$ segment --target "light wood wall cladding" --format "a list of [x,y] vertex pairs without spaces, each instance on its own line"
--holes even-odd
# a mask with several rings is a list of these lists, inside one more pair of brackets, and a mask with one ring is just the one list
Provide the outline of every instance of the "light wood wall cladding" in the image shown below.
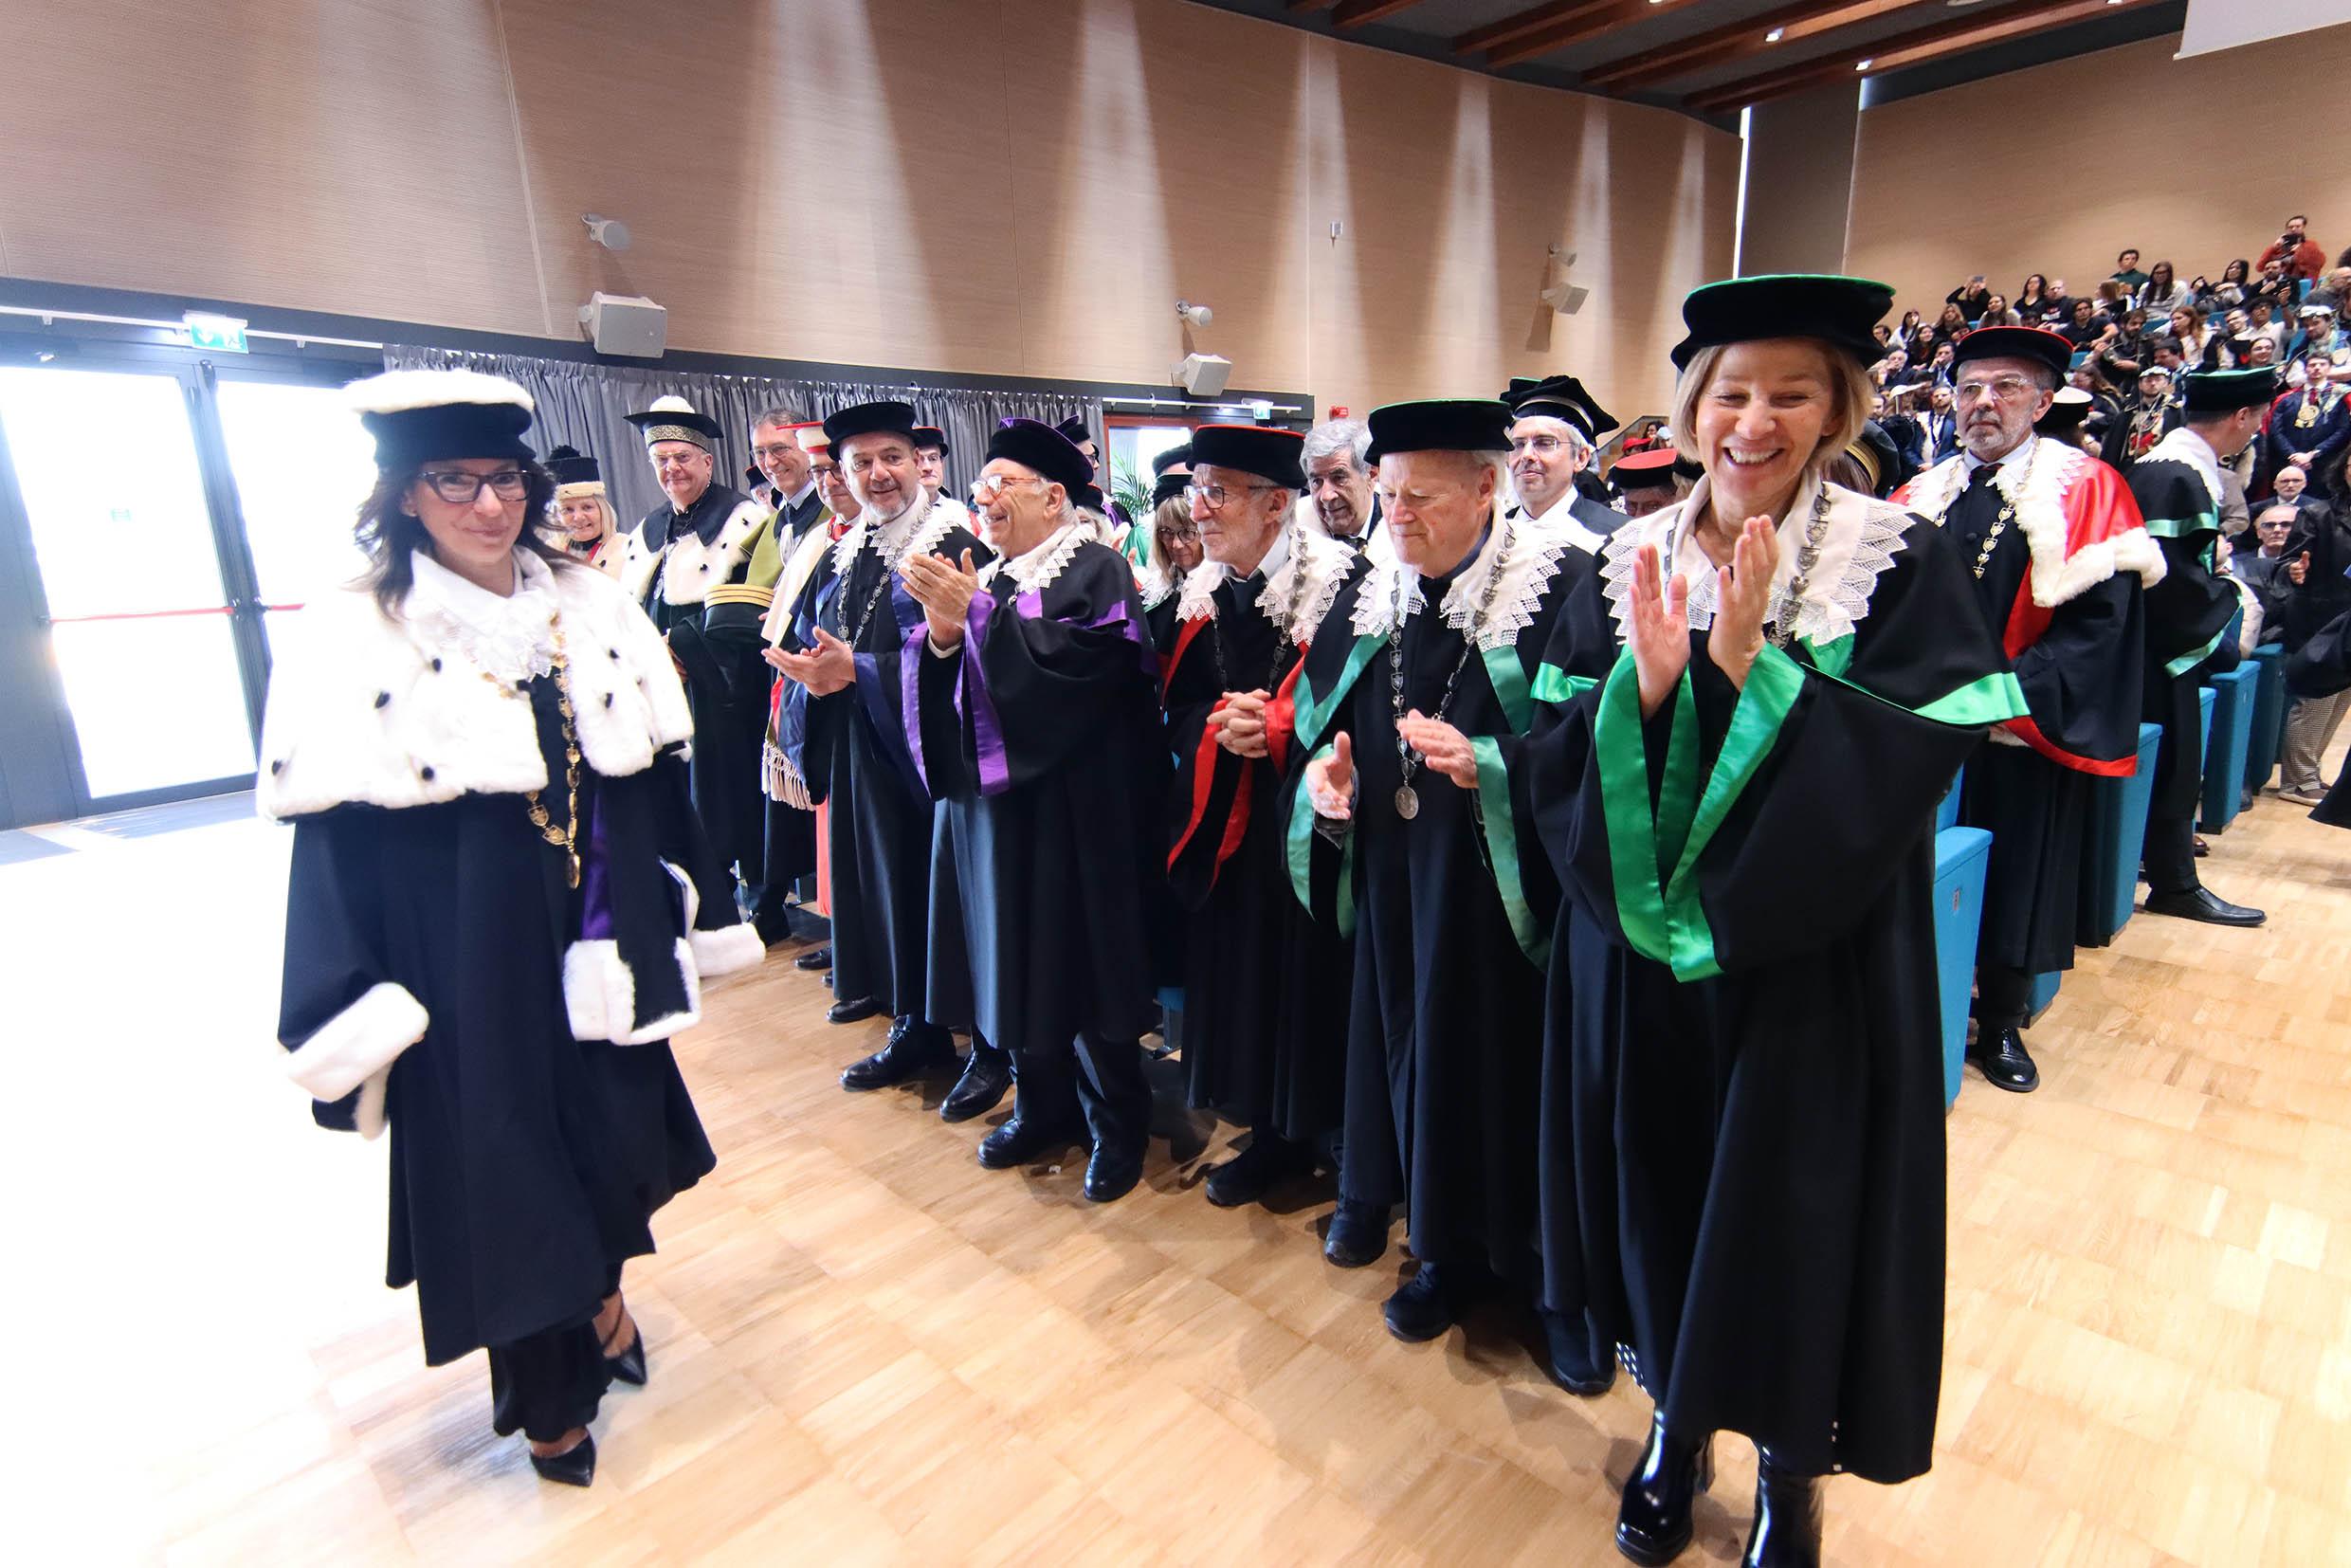
[[[1739,153],[1735,138],[1672,114],[1494,80],[1171,0],[711,0],[658,23],[625,0],[221,0],[203,8],[88,0],[64,31],[21,7],[0,17],[0,47],[41,64],[0,96],[0,144],[36,176],[0,185],[0,269],[22,276],[562,337],[591,289],[650,295],[668,308],[673,347],[932,370],[1159,382],[1189,345],[1172,306],[1179,295],[1215,307],[1194,346],[1232,358],[1236,384],[1295,388],[1358,409],[1407,395],[1490,393],[1510,374],[1573,368],[1618,412],[1663,407],[1681,294],[1729,268]],[[1573,279],[1595,291],[1582,316],[1552,321],[1535,301],[1550,243],[1580,252]],[[624,256],[592,247],[577,217],[588,210],[624,218],[637,241]]]
[[1994,289],[2013,296],[2028,273],[2040,270],[2082,295],[2111,274],[2118,250],[2136,246],[2145,266],[2168,258],[2183,283],[2200,273],[2217,279],[2231,259],[2256,260],[2291,213],[2304,212],[2330,262],[2351,240],[2351,167],[2339,109],[2298,131],[2311,84],[2351,81],[2351,25],[2179,62],[2174,34],[1868,109],[1861,117],[1849,256],[1851,270],[1894,283],[1902,305],[1935,315],[1948,290],[1979,270]]

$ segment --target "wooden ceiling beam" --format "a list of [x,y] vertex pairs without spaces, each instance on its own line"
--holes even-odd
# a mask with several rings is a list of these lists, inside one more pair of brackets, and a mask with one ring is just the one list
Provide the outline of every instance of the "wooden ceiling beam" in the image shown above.
[[[1651,84],[1751,56],[1772,55],[1788,50],[1795,44],[1910,7],[1916,0],[1801,0],[1745,21],[1710,29],[1591,69],[1582,74],[1589,84],[1613,91]],[[1769,36],[1777,30],[1781,36],[1776,41]]]
[[1646,20],[1686,9],[1700,0],[1613,0],[1607,4],[1589,8],[1576,18],[1557,22],[1487,50],[1487,63],[1494,68],[1522,64]]
[[1855,81],[2110,13],[2122,5],[2147,4],[2150,0],[2026,0],[1996,13],[1958,18],[1866,45],[1850,46],[1821,58],[1692,93],[1686,101],[1690,109],[1710,113],[1738,109],[1838,80]]
[[1419,4],[1422,0],[1341,0],[1334,10],[1332,19],[1335,26],[1341,28],[1358,27],[1377,21]]
[[1551,0],[1454,37],[1450,45],[1457,54],[1478,53],[1559,23],[1570,22],[1589,12],[1609,8],[1615,0]]

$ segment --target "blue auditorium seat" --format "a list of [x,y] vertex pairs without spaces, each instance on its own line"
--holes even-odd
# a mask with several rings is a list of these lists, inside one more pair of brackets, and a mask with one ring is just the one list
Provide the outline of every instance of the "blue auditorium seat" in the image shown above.
[[1981,830],[1948,826],[1935,834],[1936,874],[1934,888],[1934,914],[1939,989],[1942,1023],[1946,1107],[1956,1101],[1959,1092],[1965,1045],[1991,834]]
[[2136,905],[2136,888],[2151,799],[2160,730],[2157,724],[2140,725],[2136,770],[2132,775],[2094,779],[2086,826],[2087,872],[2083,895],[2094,919],[2090,929],[2109,942],[2132,916]]
[[2249,752],[2255,714],[2260,664],[2250,661],[2214,677],[2205,690],[2214,695],[2205,754],[2199,827],[2206,832],[2222,832],[2241,808]]
[[2258,667],[2253,720],[2248,753],[2246,789],[2256,792],[2268,786],[2275,772],[2281,754],[2283,724],[2286,706],[2285,671],[2286,651],[2281,644],[2269,643],[2257,647],[2252,654]]

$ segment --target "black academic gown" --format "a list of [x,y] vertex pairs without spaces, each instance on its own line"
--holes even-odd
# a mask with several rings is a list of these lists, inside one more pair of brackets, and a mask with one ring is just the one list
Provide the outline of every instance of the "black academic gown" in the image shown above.
[[[1453,579],[1430,578],[1420,586],[1427,606],[1407,617],[1401,638],[1404,710],[1443,718],[1471,738],[1481,766],[1474,793],[1423,768],[1413,775],[1418,814],[1407,822],[1394,803],[1401,777],[1388,635],[1352,632],[1360,598],[1394,593],[1394,569],[1359,574],[1340,591],[1307,658],[1295,699],[1297,747],[1285,811],[1295,889],[1354,943],[1340,1197],[1380,1208],[1405,1203],[1411,1249],[1422,1261],[1481,1265],[1522,1285],[1535,1280],[1535,1172],[1544,976],[1557,888],[1513,787],[1530,734],[1554,698],[1555,634],[1568,595],[1593,572],[1593,557],[1562,539],[1528,540],[1523,522],[1508,523],[1517,549],[1544,548],[1550,569],[1513,642],[1481,651],[1447,622],[1441,607]],[[1304,761],[1326,755],[1339,733],[1349,735],[1358,782],[1353,820],[1343,831],[1317,821],[1302,779]],[[1461,573],[1479,590],[1491,534]],[[1443,698],[1458,665],[1453,701]]]
[[[1956,543],[1913,519],[1850,637],[1766,649],[1740,694],[1713,664],[1695,629],[1686,682],[1645,722],[1629,651],[1539,740],[1524,780],[1567,899],[1548,1027],[1568,1036],[1570,1071],[1543,1092],[1564,1110],[1565,1140],[1546,1150],[1545,1306],[1586,1311],[1677,1432],[1736,1431],[1769,1448],[1790,1469],[1899,1482],[1929,1468],[1941,1376],[1944,1256],[1943,1108],[1932,912],[1934,805],[1988,724],[2025,711],[2005,659],[1976,609]],[[1629,574],[1631,549],[1672,525],[1680,506],[1620,537],[1610,567]],[[1614,654],[1613,626],[1602,649],[1568,648],[1570,665]],[[1571,621],[1587,637],[1607,613],[1590,605]]]
[[[353,804],[295,820],[279,1036],[291,1045],[310,1039],[371,986],[393,982],[412,994],[431,1020],[422,1039],[392,1062],[386,1096],[392,1174],[387,1285],[414,1285],[428,1364],[587,1321],[626,1259],[652,1252],[649,1215],[716,1165],[667,1043],[618,1046],[574,1040],[567,1018],[563,964],[573,902],[564,852],[541,840],[519,793],[481,793],[394,811]],[[693,870],[706,900],[726,886],[703,844],[688,799],[684,763],[670,752],[643,774],[607,779],[582,765],[582,820],[627,818],[660,833],[660,857]],[[552,680],[541,678],[529,690],[550,778],[565,772]],[[349,1127],[357,1095],[316,1107],[321,1124]],[[555,826],[563,823],[563,791],[540,793]]]
[[[836,693],[815,698],[795,682],[784,691],[778,717],[778,744],[817,804],[828,803],[834,992],[842,999],[871,998],[894,1018],[923,1017],[928,983],[930,870],[934,808],[915,768],[901,716],[902,662],[912,634],[918,657],[924,615],[866,530],[844,537],[865,541],[842,572],[839,548],[807,585],[786,646],[793,652],[813,648],[817,625],[852,645],[857,671],[853,684]],[[968,550],[976,563],[993,557],[985,544],[961,526],[916,520],[913,545],[957,560]],[[941,1027],[966,1027],[968,1017],[931,1018]]]
[[[2150,811],[2151,834],[2167,822],[2176,839],[2194,821],[2201,790],[2202,756],[2199,686],[2240,604],[2232,585],[2212,569],[2220,529],[2219,506],[2194,466],[2158,451],[2132,465],[2124,475],[2149,529],[2162,549],[2167,568],[2163,580],[2145,592],[2146,652],[2143,673],[2141,718],[2163,727]],[[2161,848],[2150,845],[2150,870]]]
[[749,603],[708,603],[711,590],[747,584],[754,556],[749,543],[720,582],[702,582],[701,576],[719,576],[696,558],[692,602],[672,603],[665,582],[675,561],[666,546],[692,534],[704,551],[717,543],[733,516],[752,499],[727,486],[714,483],[683,515],[665,502],[649,512],[637,527],[642,549],[664,555],[641,603],[668,640],[683,672],[697,728],[691,772],[693,797],[712,847],[723,865],[739,866],[747,878],[760,875],[764,865],[765,800],[760,788],[760,761],[773,672],[762,658],[761,606]]
[[[1309,1142],[1338,1129],[1342,1117],[1352,946],[1331,922],[1315,922],[1292,894],[1283,790],[1294,748],[1292,680],[1301,664],[1301,648],[1274,625],[1263,572],[1241,580],[1228,576],[1212,590],[1213,612],[1176,626],[1165,674],[1166,741],[1176,755],[1166,875],[1181,915],[1185,1016],[1183,1053],[1189,1103],[1296,1142]],[[1267,758],[1241,757],[1220,746],[1207,721],[1231,692],[1269,691]],[[1359,553],[1344,568],[1350,579],[1366,569]]]
[[[1977,961],[2031,975],[2071,969],[2080,921],[2080,887],[2085,866],[2083,834],[2095,774],[2053,760],[2029,746],[1988,736],[1964,766],[1959,821],[1992,832]],[[2012,660],[2036,730],[2050,745],[2085,761],[2116,766],[2135,756],[2145,635],[2138,577],[2124,571],[2054,608],[2045,630]],[[1995,638],[2005,637],[2032,564],[2030,545],[2012,516],[1972,586],[1984,626]],[[1942,520],[1971,570],[2003,507],[1999,492],[1989,482],[1964,489]]]
[[928,653],[926,629],[918,620],[901,660],[900,722],[918,773],[939,804],[930,860],[928,1017],[969,1019],[982,1038],[1025,1059],[1062,1057],[1079,1036],[1132,1046],[1151,1024],[1154,984],[1147,906],[1157,882],[1162,833],[1155,810],[1167,763],[1155,697],[1156,655],[1148,645],[1131,568],[1113,549],[1084,541],[1043,587],[1027,591],[1002,571],[972,599],[963,644],[950,658]]

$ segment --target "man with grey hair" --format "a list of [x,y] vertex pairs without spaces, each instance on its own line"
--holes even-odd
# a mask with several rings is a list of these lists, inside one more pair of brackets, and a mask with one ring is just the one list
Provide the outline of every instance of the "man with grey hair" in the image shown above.
[[1307,484],[1306,501],[1321,532],[1361,552],[1368,544],[1378,525],[1378,510],[1371,466],[1362,455],[1369,439],[1365,425],[1360,420],[1338,419],[1316,425],[1305,436],[1302,456]]
[[1616,428],[1614,420],[1573,375],[1558,375],[1539,380],[1516,380],[1504,399],[1511,409],[1509,469],[1519,514],[1533,521],[1554,525],[1573,525],[1594,537],[1590,549],[1625,520],[1623,514],[1583,493],[1578,480],[1595,462],[1595,443]]
[[1892,499],[1942,527],[1968,553],[1986,626],[2008,647],[2031,714],[1993,729],[1962,774],[1959,821],[1993,833],[1977,963],[1978,1036],[1968,1053],[1994,1085],[2021,1094],[2037,1086],[2038,1072],[2022,1040],[2034,975],[2071,968],[2091,780],[2126,775],[2135,766],[2144,641],[2141,585],[2163,577],[2163,558],[2119,472],[2074,445],[2035,434],[2069,365],[2072,346],[2059,334],[2032,327],[1989,327],[1959,339],[1954,393],[1963,450],[1921,475]]

